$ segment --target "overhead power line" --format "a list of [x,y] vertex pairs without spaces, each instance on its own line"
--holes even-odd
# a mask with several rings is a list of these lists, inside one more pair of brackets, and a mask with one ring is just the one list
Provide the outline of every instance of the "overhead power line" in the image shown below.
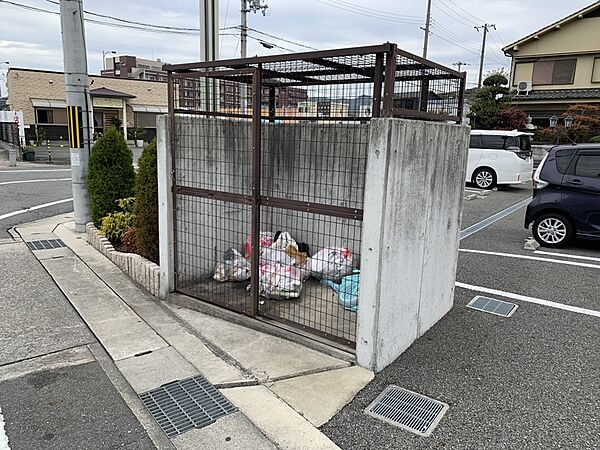
[[[423,23],[423,18],[415,16],[398,16],[388,12],[363,8],[350,3],[344,2],[343,3],[338,0],[314,0],[317,2],[329,6],[364,16],[375,18],[386,21],[391,22],[409,24],[418,26]],[[348,6],[353,5],[355,6]]]

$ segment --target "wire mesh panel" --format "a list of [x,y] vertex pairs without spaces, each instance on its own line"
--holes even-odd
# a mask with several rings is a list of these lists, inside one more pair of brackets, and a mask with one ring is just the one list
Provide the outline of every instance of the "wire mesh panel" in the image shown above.
[[461,121],[465,75],[403,51],[390,43],[377,46],[166,66],[169,76],[169,108],[174,177],[176,288],[195,297],[253,316],[262,316],[352,346],[356,337],[356,312],[360,302],[360,248],[370,117],[406,117],[424,120]]

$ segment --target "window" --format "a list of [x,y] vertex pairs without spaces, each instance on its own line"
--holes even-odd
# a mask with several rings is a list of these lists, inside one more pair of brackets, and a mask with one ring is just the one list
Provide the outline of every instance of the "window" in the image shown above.
[[143,112],[136,112],[136,122],[137,126],[155,128],[156,126],[156,120],[157,114],[153,113]]
[[575,176],[587,177],[592,178],[600,178],[600,154],[593,155],[590,154],[586,155],[581,155],[577,161],[575,169]]
[[58,109],[36,109],[37,115],[37,123],[40,124],[67,125],[67,119],[66,110]]
[[563,59],[559,60],[542,60],[535,62],[533,70],[533,85],[539,85],[568,84],[573,84],[577,60],[575,59]]
[[594,60],[592,75],[592,82],[595,83],[600,83],[600,57],[595,57]]
[[491,149],[505,149],[505,141],[506,137],[499,135],[481,135],[482,143],[482,148]]
[[470,137],[470,141],[469,148],[481,148],[481,137],[478,135],[471,135]]
[[574,149],[564,149],[562,150],[558,150],[555,155],[555,160],[557,169],[559,173],[564,174],[566,173],[569,165],[576,150]]

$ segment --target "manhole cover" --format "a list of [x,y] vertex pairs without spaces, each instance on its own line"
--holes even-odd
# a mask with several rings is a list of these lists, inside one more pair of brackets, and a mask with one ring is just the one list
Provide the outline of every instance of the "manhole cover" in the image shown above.
[[168,437],[173,437],[195,428],[200,428],[215,422],[219,418],[237,410],[222,394],[201,375],[167,384],[155,389],[139,395],[144,404]]
[[505,317],[511,317],[518,307],[518,305],[511,303],[482,296],[475,296],[466,306],[469,308]]
[[433,431],[449,407],[447,404],[438,401],[394,385],[390,385],[366,408],[365,413],[371,416],[384,421],[392,425],[406,430],[422,436],[429,436]]
[[63,241],[59,239],[52,239],[50,240],[45,240],[31,241],[26,243],[30,250],[46,250],[66,247]]

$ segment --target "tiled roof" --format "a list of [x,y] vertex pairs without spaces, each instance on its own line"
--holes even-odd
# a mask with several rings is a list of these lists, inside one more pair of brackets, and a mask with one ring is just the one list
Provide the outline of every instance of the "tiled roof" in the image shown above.
[[594,89],[572,89],[550,90],[536,90],[532,91],[527,95],[518,95],[513,99],[520,101],[551,100],[582,99],[595,99],[600,100],[600,88]]

